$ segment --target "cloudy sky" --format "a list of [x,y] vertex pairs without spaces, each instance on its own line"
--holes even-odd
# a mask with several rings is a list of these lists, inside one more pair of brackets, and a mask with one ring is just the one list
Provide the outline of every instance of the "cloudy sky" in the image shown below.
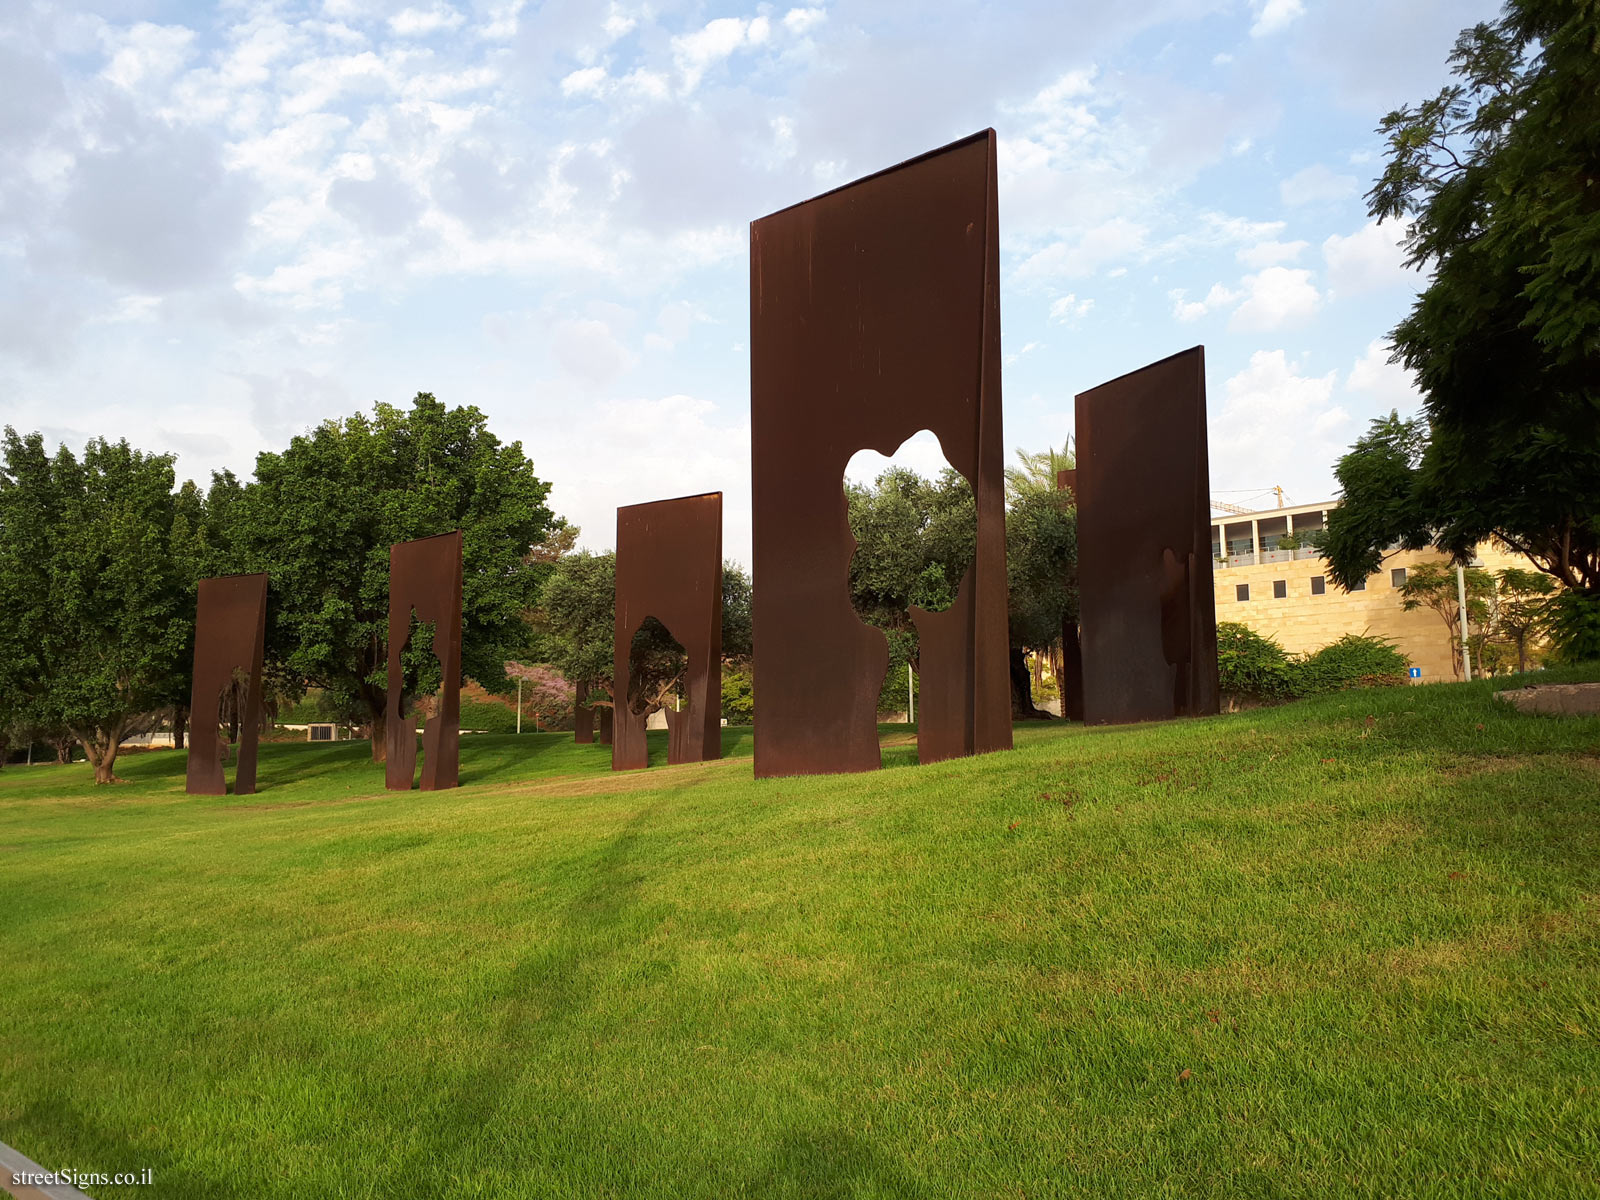
[[223,466],[248,475],[256,453],[321,420],[426,391],[483,409],[501,437],[520,440],[591,547],[610,545],[615,505],[718,488],[728,493],[728,553],[748,563],[748,221],[991,124],[999,132],[1006,440],[1014,448],[1059,445],[1072,429],[1073,394],[1196,342],[1207,346],[1212,488],[1220,498],[1252,503],[1276,483],[1297,503],[1332,496],[1331,462],[1373,416],[1416,400],[1382,343],[1418,284],[1400,265],[1396,227],[1369,223],[1362,197],[1380,168],[1379,117],[1438,88],[1455,32],[1494,13],[1486,3],[1277,0],[1174,0],[767,4],[400,0],[95,0],[79,4],[0,0],[0,420],[76,446],[96,434],[179,453],[179,475],[203,480]]

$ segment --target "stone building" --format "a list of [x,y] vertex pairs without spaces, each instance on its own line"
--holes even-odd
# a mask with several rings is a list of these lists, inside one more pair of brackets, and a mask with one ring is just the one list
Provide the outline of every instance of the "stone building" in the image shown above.
[[[1326,527],[1327,514],[1337,501],[1213,517],[1214,594],[1217,620],[1238,622],[1275,639],[1290,653],[1312,652],[1348,633],[1375,635],[1392,641],[1422,674],[1413,683],[1453,681],[1451,635],[1437,613],[1428,607],[1404,612],[1399,591],[1409,569],[1420,563],[1446,561],[1437,551],[1397,551],[1385,558],[1381,571],[1368,577],[1361,589],[1346,593],[1328,578],[1324,561],[1303,544],[1305,537]],[[1495,572],[1507,567],[1529,568],[1528,560],[1488,544],[1480,547],[1473,565]]]

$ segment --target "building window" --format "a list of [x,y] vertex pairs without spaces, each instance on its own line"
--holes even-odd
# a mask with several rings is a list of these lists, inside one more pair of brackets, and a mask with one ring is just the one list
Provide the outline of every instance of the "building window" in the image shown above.
[[1314,595],[1323,595],[1326,591],[1325,577],[1321,576],[1313,576],[1310,581],[1310,592]]
[[1347,590],[1351,592],[1358,592],[1366,590],[1366,581],[1364,578],[1359,580],[1351,587]]
[[1396,588],[1402,588],[1406,582],[1407,576],[1407,568],[1391,568],[1391,585]]
[[1287,592],[1287,584],[1285,580],[1276,580],[1273,584],[1273,592],[1274,598],[1286,598]]
[[1236,586],[1236,601],[1240,602],[1244,602],[1248,601],[1250,597],[1248,584],[1240,584]]

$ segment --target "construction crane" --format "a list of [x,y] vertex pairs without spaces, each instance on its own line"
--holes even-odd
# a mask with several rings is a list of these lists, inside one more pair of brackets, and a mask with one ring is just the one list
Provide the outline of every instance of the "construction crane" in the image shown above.
[[[1211,508],[1238,515],[1246,515],[1259,510],[1221,501],[1212,496],[1210,500]],[[1279,484],[1265,490],[1275,494],[1278,508],[1286,507],[1286,499],[1284,490]]]

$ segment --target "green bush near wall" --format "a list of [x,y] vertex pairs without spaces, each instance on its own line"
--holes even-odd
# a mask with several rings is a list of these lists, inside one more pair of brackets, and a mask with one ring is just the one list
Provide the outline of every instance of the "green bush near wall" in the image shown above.
[[1356,687],[1391,686],[1405,684],[1409,660],[1387,641],[1376,637],[1350,634],[1308,655],[1289,655],[1276,640],[1237,622],[1217,623],[1219,682],[1223,696],[1269,703],[1329,693]]

